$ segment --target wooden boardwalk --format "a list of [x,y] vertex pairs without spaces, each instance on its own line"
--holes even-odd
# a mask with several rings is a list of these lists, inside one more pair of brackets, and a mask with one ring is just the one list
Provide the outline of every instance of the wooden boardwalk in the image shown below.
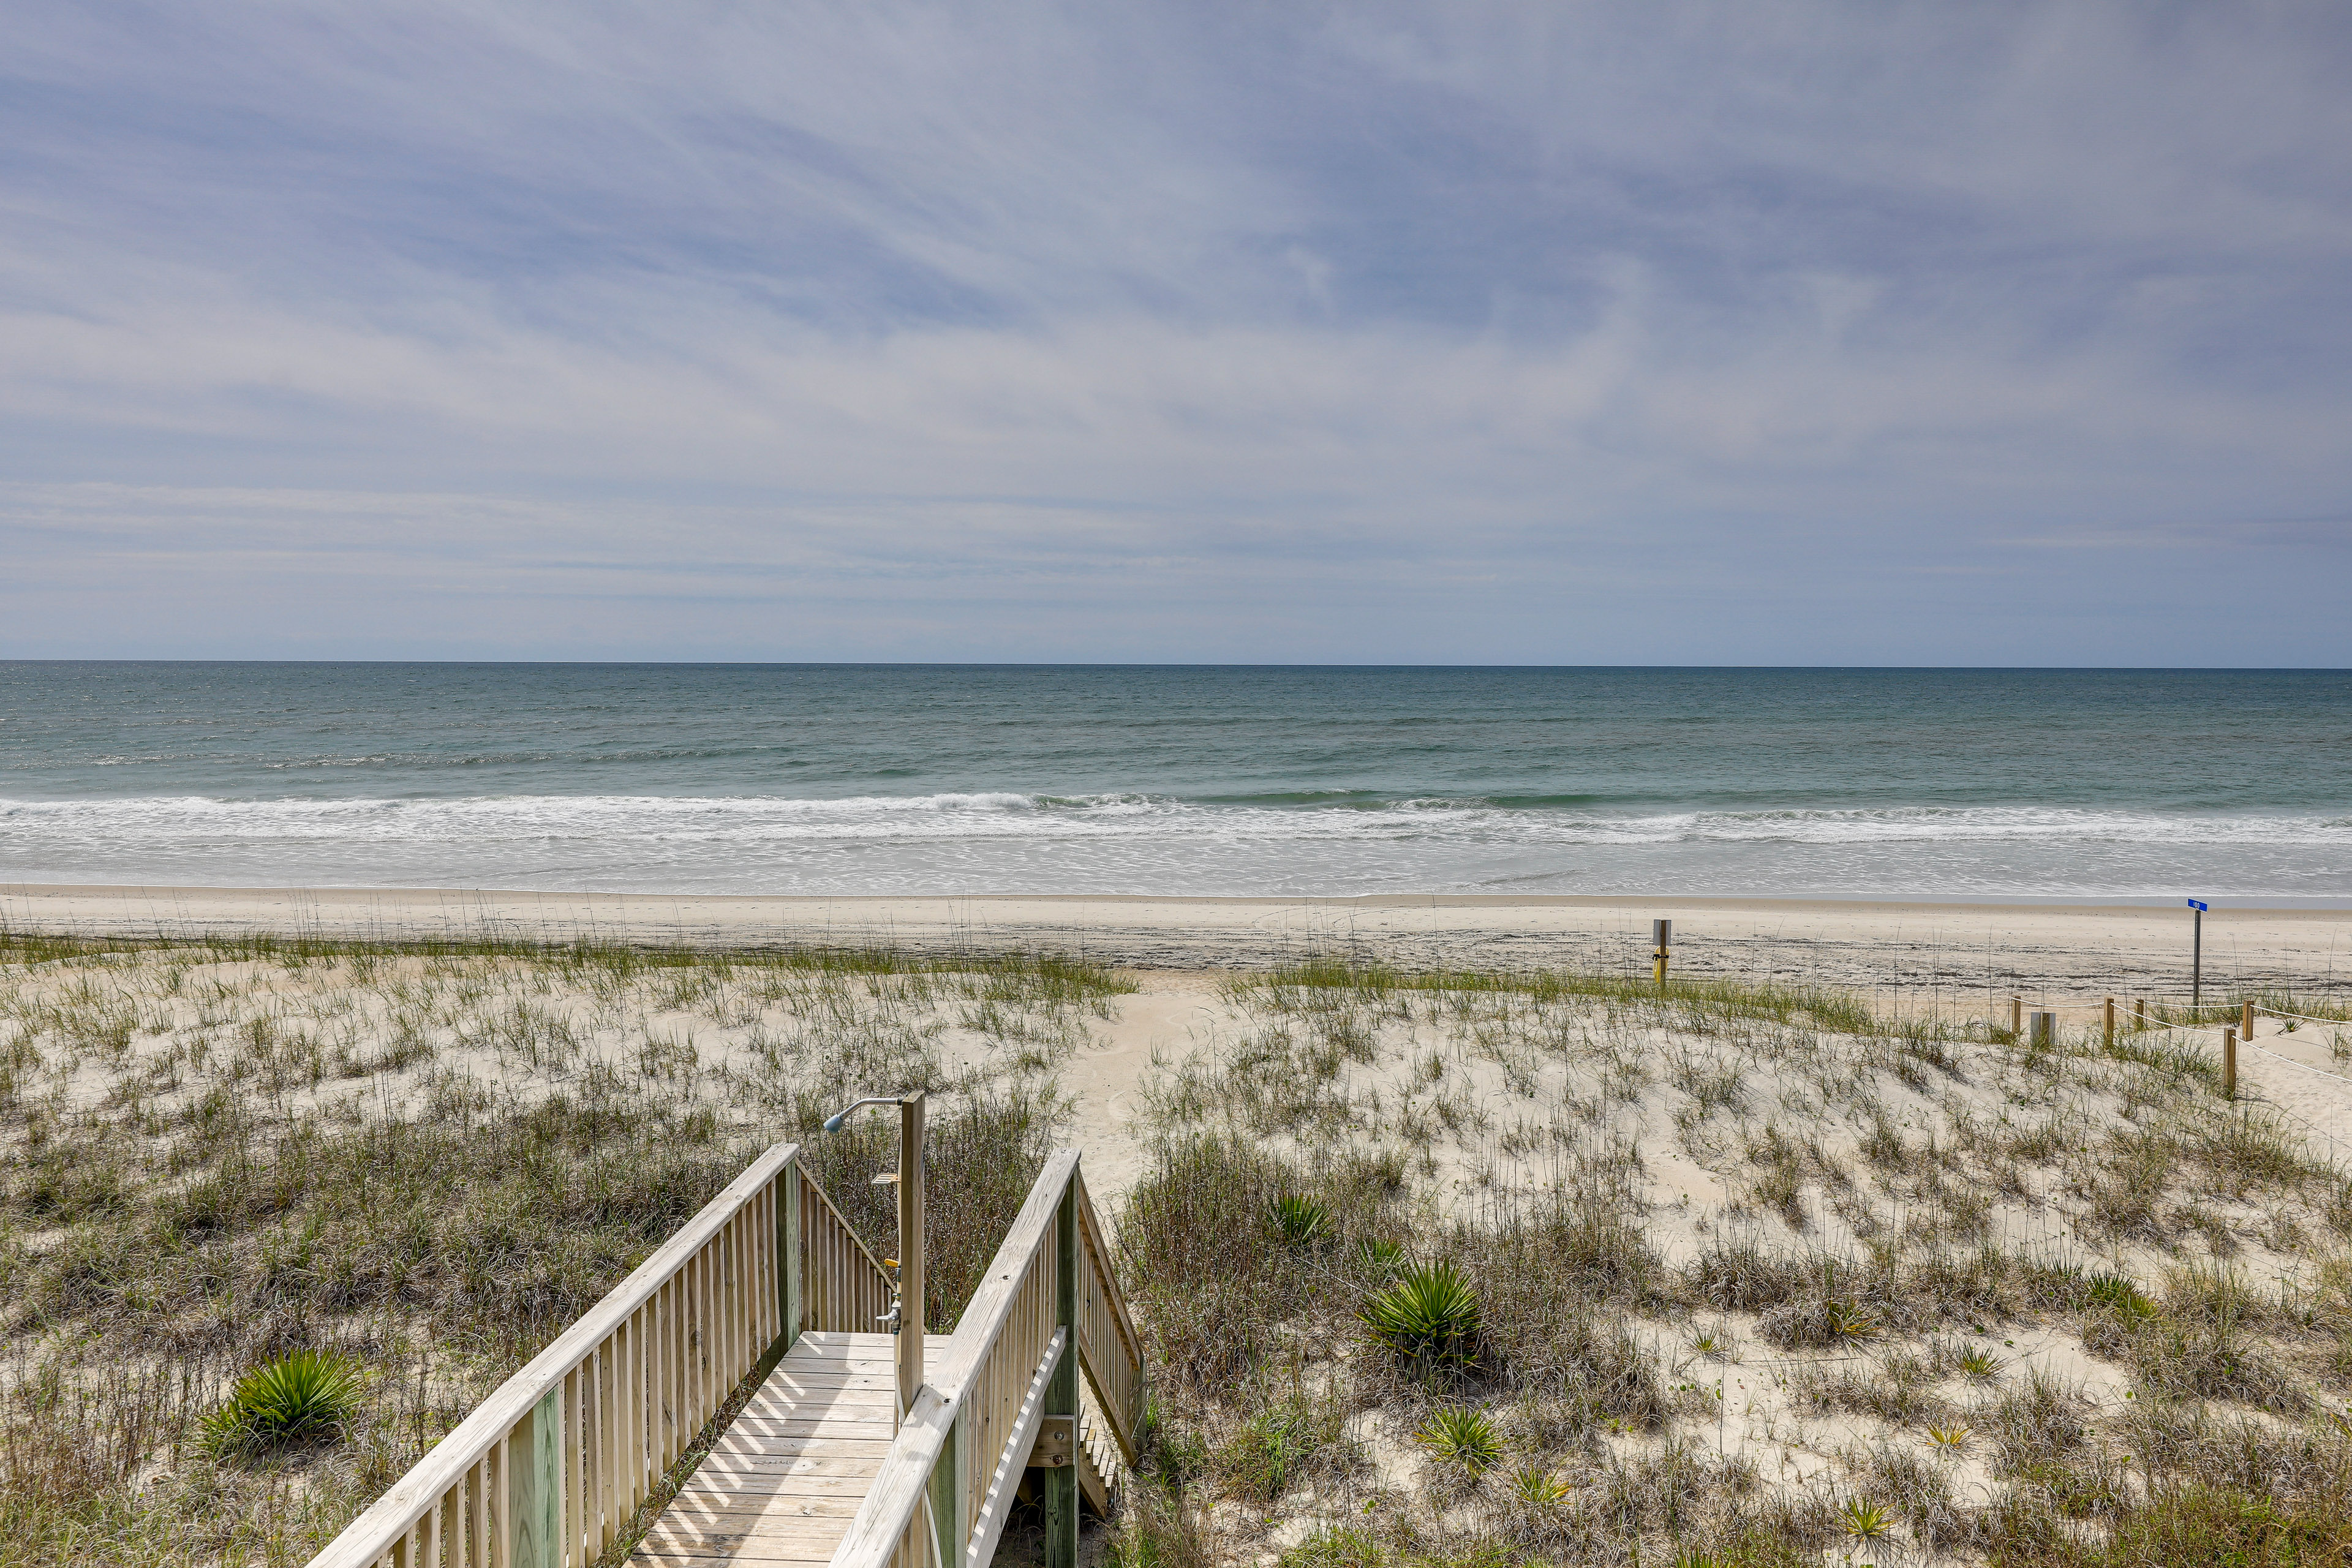
[[[877,1568],[986,1567],[1016,1507],[1037,1504],[1050,1568],[1077,1568],[1081,1503],[1105,1512],[1142,1422],[1145,1365],[1074,1150],[1049,1159],[950,1335],[925,1335],[921,1369],[897,1361],[913,1344],[869,1328],[896,1318],[898,1283],[801,1164],[796,1144],[769,1148],[618,1286],[491,1394],[312,1559],[310,1568],[590,1568],[612,1556],[674,1477],[679,1489],[627,1557],[644,1568],[715,1568],[723,1563]],[[716,1422],[756,1378],[741,1410],[722,1429]],[[706,1439],[713,1445],[688,1474],[678,1469]]]
[[[880,1332],[810,1332],[802,1334],[628,1559],[646,1565],[782,1563],[816,1563],[829,1562],[879,1470],[897,1431],[893,1337]],[[926,1362],[936,1367],[949,1337],[926,1337]]]

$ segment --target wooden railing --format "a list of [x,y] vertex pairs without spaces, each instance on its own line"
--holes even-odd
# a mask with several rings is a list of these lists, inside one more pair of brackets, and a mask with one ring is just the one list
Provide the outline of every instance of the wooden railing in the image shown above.
[[489,1397],[320,1554],[310,1568],[589,1568],[619,1537],[647,1497],[739,1388],[765,1374],[802,1330],[873,1331],[892,1299],[891,1280],[796,1160],[796,1144],[771,1148],[609,1295]]
[[1048,1568],[1073,1568],[1076,1559],[1078,1498],[1076,1447],[1084,1441],[1077,1377],[1082,1368],[1119,1454],[1132,1457],[1143,1395],[1143,1360],[1082,1181],[1076,1152],[1063,1152],[1049,1162],[958,1324],[931,1381],[920,1390],[831,1564],[835,1568],[980,1568],[990,1561],[1032,1453],[1046,1451],[1046,1501]]
[[893,1300],[895,1285],[815,1181],[795,1163],[799,1184],[798,1228],[801,1241],[799,1329],[868,1332],[878,1331]]
[[1137,1461],[1133,1437],[1143,1417],[1143,1351],[1112,1274],[1109,1252],[1081,1176],[1074,1170],[1072,1179],[1077,1196],[1078,1243],[1085,1255],[1076,1280],[1077,1346],[1081,1369],[1106,1417],[1106,1426],[1122,1460],[1131,1468]]

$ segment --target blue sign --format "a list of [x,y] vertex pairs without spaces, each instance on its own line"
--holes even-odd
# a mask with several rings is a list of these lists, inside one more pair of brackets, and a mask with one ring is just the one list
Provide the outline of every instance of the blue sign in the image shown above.
[[2193,899],[2187,900],[2188,907],[2200,911],[2204,911],[2208,910],[2208,904]]

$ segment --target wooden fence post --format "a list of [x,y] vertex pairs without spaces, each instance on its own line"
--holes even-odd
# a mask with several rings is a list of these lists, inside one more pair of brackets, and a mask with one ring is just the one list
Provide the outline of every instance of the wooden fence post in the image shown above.
[[1069,1331],[1068,1345],[1050,1381],[1045,1409],[1046,1418],[1066,1417],[1073,1433],[1071,1463],[1045,1470],[1046,1568],[1078,1568],[1080,1495],[1074,1432],[1078,1415],[1076,1294],[1077,1241],[1077,1183],[1073,1178],[1065,1189],[1055,1223],[1055,1322]]
[[2222,1084],[2224,1098],[2234,1100],[2236,1097],[2237,1061],[2237,1034],[2235,1028],[2224,1028],[2222,1035]]
[[2104,1002],[2104,1048],[2111,1054],[2114,1047],[2116,1026],[2116,999],[2109,995]]
[[898,1290],[900,1311],[896,1349],[899,1415],[910,1411],[926,1376],[924,1129],[926,1095],[919,1089],[905,1096],[901,1101],[901,1132],[898,1190],[899,1227]]
[[2009,1029],[2013,1037],[2021,1036],[2023,1028],[2023,1015],[2021,996],[2012,995],[2011,1000]]
[[2147,1005],[2145,997],[2136,999],[2134,1005],[2134,1024],[2135,1031],[2144,1031],[2147,1026]]
[[2037,1011],[2032,1014],[2030,1043],[2032,1047],[2039,1049],[2053,1048],[2056,1043],[2056,1015],[2054,1011]]
[[2249,999],[2242,1001],[2242,1015],[2241,1037],[2249,1042],[2252,1041],[2254,1030],[2254,1004]]

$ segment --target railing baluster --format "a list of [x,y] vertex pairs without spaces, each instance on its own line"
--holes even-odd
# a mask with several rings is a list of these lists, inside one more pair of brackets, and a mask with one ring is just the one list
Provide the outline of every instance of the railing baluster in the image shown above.
[[740,1378],[745,1363],[741,1353],[744,1339],[741,1319],[744,1298],[740,1284],[741,1270],[741,1222],[740,1215],[725,1231],[725,1276],[724,1297],[726,1303],[727,1338],[726,1383],[730,1385]]
[[714,1238],[692,1261],[680,1276],[681,1312],[678,1333],[679,1368],[685,1378],[679,1392],[679,1442],[681,1450],[693,1441],[710,1408],[706,1384],[699,1379],[699,1369],[707,1359],[711,1298],[708,1264],[718,1241]]
[[621,1331],[617,1324],[604,1343],[599,1363],[600,1384],[603,1404],[600,1420],[600,1490],[602,1494],[602,1514],[599,1542],[600,1551],[609,1547],[617,1538],[624,1521],[622,1503],[622,1471],[623,1420],[621,1400]]
[[733,1337],[731,1330],[732,1292],[730,1283],[731,1251],[731,1239],[729,1230],[723,1227],[711,1242],[709,1264],[711,1282],[711,1374],[706,1407],[720,1403],[733,1356]]
[[478,1542],[481,1539],[479,1464],[478,1460],[467,1470],[461,1503],[460,1517],[462,1528],[459,1540],[457,1543],[457,1568],[481,1568]]
[[683,1343],[684,1318],[682,1282],[675,1278],[666,1287],[664,1300],[664,1343],[666,1395],[668,1405],[670,1460],[675,1463],[691,1440],[687,1426],[683,1377],[685,1362]]
[[636,1342],[635,1313],[616,1323],[614,1339],[614,1485],[615,1533],[617,1537],[634,1513],[637,1492],[639,1449],[635,1430],[635,1366]]
[[579,1462],[577,1458],[578,1393],[579,1373],[576,1368],[565,1373],[560,1389],[556,1448],[559,1456],[556,1568],[585,1568],[581,1558],[575,1490]]
[[644,1317],[642,1307],[625,1321],[626,1348],[625,1408],[627,1438],[625,1449],[627,1484],[624,1512],[633,1515],[647,1494],[649,1456],[646,1447]]
[[755,1326],[752,1296],[746,1287],[751,1272],[753,1223],[757,1215],[747,1209],[733,1221],[730,1250],[733,1261],[730,1287],[736,1324],[736,1346],[735,1380],[738,1384],[757,1358],[751,1352]]
[[776,1205],[778,1195],[774,1184],[764,1188],[760,1198],[760,1218],[754,1229],[761,1255],[754,1270],[754,1279],[770,1284],[760,1299],[761,1313],[756,1341],[772,1346],[782,1332],[777,1309],[781,1299],[782,1260],[776,1255]]
[[649,1299],[650,1328],[649,1352],[652,1385],[652,1418],[655,1436],[654,1458],[657,1468],[666,1472],[676,1461],[675,1436],[677,1422],[668,1382],[670,1321],[667,1285]]
[[511,1568],[508,1505],[509,1474],[508,1468],[509,1438],[499,1438],[485,1457],[483,1469],[484,1562],[488,1568]]

